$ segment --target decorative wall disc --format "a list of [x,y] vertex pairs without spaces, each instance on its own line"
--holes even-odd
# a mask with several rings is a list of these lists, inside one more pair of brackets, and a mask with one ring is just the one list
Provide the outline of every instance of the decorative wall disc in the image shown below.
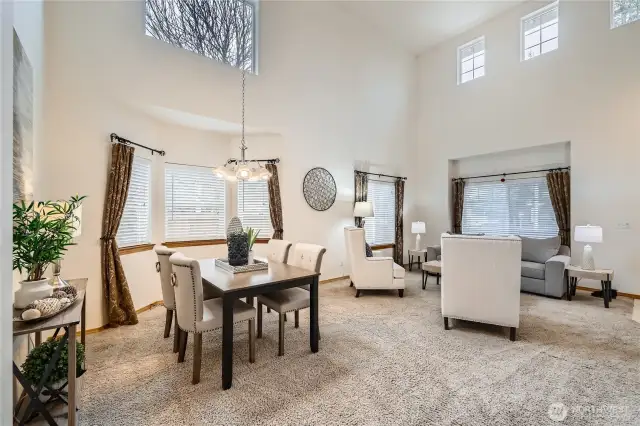
[[324,168],[318,167],[310,170],[306,175],[303,181],[303,194],[309,206],[318,211],[324,211],[329,209],[335,202],[337,190],[335,181],[332,175]]

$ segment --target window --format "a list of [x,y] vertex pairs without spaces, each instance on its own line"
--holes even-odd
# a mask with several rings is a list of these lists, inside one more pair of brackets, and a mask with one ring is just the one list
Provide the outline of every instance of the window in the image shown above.
[[206,57],[211,58],[232,66],[252,72],[256,70],[255,51],[257,4],[256,0],[146,0],[146,17],[145,26],[147,35]]
[[537,238],[544,238],[558,235],[558,228],[545,177],[537,177],[514,180],[508,180],[503,183],[498,181],[484,182],[468,182],[465,186],[462,225],[462,231],[469,234],[482,233],[489,235],[516,235]]
[[225,180],[214,176],[209,167],[203,167],[166,164],[165,173],[165,241],[181,241],[222,239],[226,238],[225,197]]
[[150,196],[151,174],[151,161],[134,155],[131,178],[128,194],[123,213],[116,237],[116,240],[119,247],[134,246],[151,242],[150,221]]
[[268,186],[268,182],[263,180],[258,181],[238,181],[237,186],[237,213],[244,227],[250,227],[259,230],[258,238],[271,238],[273,233],[270,214]]
[[485,75],[485,40],[483,36],[458,48],[458,84],[464,83]]
[[395,183],[391,182],[372,180],[370,179],[368,183],[368,195],[367,200],[373,203],[374,214],[374,218],[365,218],[365,230],[366,240],[370,245],[389,244],[395,243]]
[[521,60],[527,60],[554,50],[558,49],[558,27],[559,23],[558,18],[558,2],[555,2],[526,16],[521,19]]
[[620,26],[640,20],[640,0],[611,0],[611,27],[616,28]]

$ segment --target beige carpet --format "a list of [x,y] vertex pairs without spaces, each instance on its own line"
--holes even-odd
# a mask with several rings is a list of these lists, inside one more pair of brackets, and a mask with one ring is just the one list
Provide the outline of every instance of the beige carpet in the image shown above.
[[321,285],[321,340],[319,354],[310,354],[308,339],[308,313],[301,314],[301,328],[295,329],[291,320],[286,325],[285,357],[277,357],[277,316],[265,313],[264,338],[257,341],[257,363],[249,364],[246,325],[236,327],[233,389],[220,390],[220,332],[205,334],[201,384],[191,386],[192,340],[188,346],[186,362],[178,365],[171,349],[173,339],[163,339],[164,307],[141,314],[138,326],[109,330],[87,337],[88,370],[86,374],[79,417],[83,425],[305,425],[532,425],[555,424],[548,415],[550,404],[563,403],[569,412],[563,424],[640,424],[640,324],[631,321],[632,302],[619,297],[607,311],[600,300],[580,291],[572,302],[522,294],[521,321],[517,342],[509,342],[507,329],[457,321],[449,332],[444,330],[440,313],[440,291],[433,281],[422,291],[419,273],[411,273],[404,299],[395,292],[365,293],[357,299],[346,281]]

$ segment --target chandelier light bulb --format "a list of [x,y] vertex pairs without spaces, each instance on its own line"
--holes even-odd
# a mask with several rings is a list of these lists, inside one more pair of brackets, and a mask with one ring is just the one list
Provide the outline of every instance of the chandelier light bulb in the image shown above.
[[259,173],[259,178],[262,180],[266,180],[270,179],[271,175],[271,174],[265,167],[261,167]]
[[236,177],[240,180],[249,180],[253,175],[251,169],[248,164],[245,163],[243,164],[238,165],[236,172]]
[[226,178],[228,175],[228,173],[225,167],[224,166],[220,166],[213,169],[213,175],[219,178]]

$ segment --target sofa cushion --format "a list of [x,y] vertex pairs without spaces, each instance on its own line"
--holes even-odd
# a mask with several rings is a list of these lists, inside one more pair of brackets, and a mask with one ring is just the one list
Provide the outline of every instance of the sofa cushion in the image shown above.
[[397,279],[400,278],[404,278],[405,274],[405,269],[401,266],[395,263],[393,265],[393,278]]
[[549,259],[558,253],[560,246],[560,236],[543,239],[538,239],[525,237],[521,237],[522,243],[522,260],[529,262],[544,263]]
[[521,261],[521,276],[526,277],[543,280],[545,279],[545,264],[543,263],[530,262],[526,261]]

